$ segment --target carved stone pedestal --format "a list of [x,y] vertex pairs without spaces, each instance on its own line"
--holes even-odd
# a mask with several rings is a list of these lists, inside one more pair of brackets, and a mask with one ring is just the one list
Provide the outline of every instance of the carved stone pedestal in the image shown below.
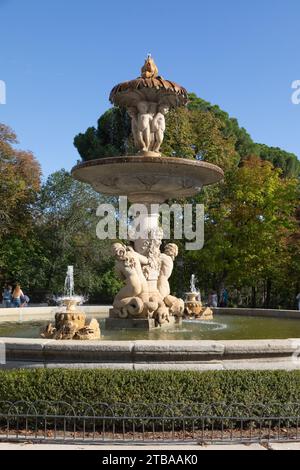
[[93,340],[100,339],[101,333],[99,324],[97,320],[93,319],[86,323],[86,314],[75,309],[76,301],[66,298],[64,302],[67,311],[60,311],[55,314],[55,326],[51,322],[45,327],[41,333],[41,337],[49,339],[62,340]]
[[197,292],[189,292],[191,293],[187,293],[187,297],[185,301],[185,318],[189,319],[204,320],[212,320],[213,318],[213,311],[208,307],[203,307],[201,301],[197,300],[196,298],[198,294]]
[[170,294],[169,278],[172,273],[175,258],[179,252],[176,245],[170,243],[166,245],[163,252],[160,251],[163,233],[158,224],[158,214],[147,214],[142,221],[145,235],[152,233],[150,238],[138,238],[134,241],[133,246],[117,243],[113,244],[112,250],[116,260],[116,270],[124,285],[115,297],[109,318],[106,322],[106,329],[112,329],[125,327],[129,329],[136,328],[150,330],[156,328],[168,328],[176,323],[179,323],[184,311],[184,301]]

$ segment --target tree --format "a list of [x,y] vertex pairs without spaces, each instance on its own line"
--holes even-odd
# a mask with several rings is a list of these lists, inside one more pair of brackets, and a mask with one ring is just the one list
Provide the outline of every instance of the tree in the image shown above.
[[126,154],[133,147],[133,143],[131,135],[131,124],[130,119],[125,109],[114,107],[105,112],[99,119],[97,129],[94,127],[89,127],[85,133],[78,134],[74,139],[74,144],[83,160],[88,160]]
[[[251,289],[251,298],[248,302],[253,305],[275,306],[279,304],[291,307],[294,300],[292,295],[282,298],[280,293],[285,292],[286,276],[299,248],[294,240],[295,234],[299,233],[299,226],[295,215],[299,197],[299,186],[296,178],[282,178],[280,169],[275,169],[271,163],[254,156],[243,162],[243,165],[228,172],[224,183],[219,186],[220,193],[215,192],[204,196],[206,204],[206,216],[205,245],[202,251],[187,253],[186,264],[191,263],[197,270],[196,274],[201,281],[202,286],[208,286],[212,289],[219,289],[223,283],[232,288]],[[289,284],[295,279],[294,275],[289,277]]]
[[49,176],[46,182],[42,187],[38,203],[36,207],[36,237],[40,242],[43,249],[44,260],[43,264],[44,280],[40,286],[40,295],[62,292],[67,265],[75,265],[75,285],[77,293],[88,294],[91,301],[95,300],[103,302],[111,300],[120,286],[114,275],[114,261],[110,253],[110,241],[100,241],[96,235],[96,227],[97,223],[96,210],[100,203],[112,201],[96,193],[88,185],[75,181],[67,171],[61,170]]
[[275,167],[282,169],[283,176],[290,177],[296,177],[300,176],[300,163],[295,154],[287,152],[277,147],[270,147],[266,145],[262,144],[257,144],[257,148],[259,157],[264,160],[270,161]]
[[5,235],[12,233],[16,234],[17,231],[23,233],[30,227],[31,216],[30,215],[30,206],[35,200],[40,184],[40,166],[32,153],[16,150],[13,145],[17,143],[17,139],[15,133],[6,125],[0,123],[0,197],[3,203],[0,209],[0,238]]
[[230,138],[234,140],[235,144],[235,149],[241,159],[248,157],[250,155],[257,153],[256,146],[251,137],[244,128],[239,127],[238,122],[236,118],[230,118],[227,112],[223,111],[217,105],[213,105],[210,103],[198,97],[195,93],[190,93],[189,98],[188,109],[192,110],[196,110],[204,112],[209,112],[218,119],[218,121],[222,123],[222,132],[225,138],[229,139]]
[[176,108],[170,112],[167,118],[167,128],[162,148],[163,153],[167,155],[203,160],[220,165],[224,169],[237,164],[239,159],[235,149],[235,138],[231,136],[226,138],[223,133],[224,124],[210,112],[199,109],[195,109],[189,110],[185,108]]
[[16,134],[6,125],[0,123],[0,198],[2,202],[0,209],[0,281],[2,284],[7,280],[13,280],[20,279],[21,274],[20,267],[21,259],[28,266],[28,259],[25,254],[32,250],[32,233],[34,221],[34,216],[32,207],[36,200],[40,185],[40,167],[37,161],[31,152],[25,152],[20,150],[16,150],[14,146],[17,142]]
[[[170,111],[167,117],[167,128],[162,149],[163,154],[184,158],[198,158],[219,164],[225,169],[235,165],[252,155],[258,156],[262,159],[270,161],[274,166],[283,169],[283,176],[300,176],[300,164],[296,155],[286,152],[281,149],[255,143],[245,128],[239,126],[237,119],[230,116],[218,106],[210,103],[198,97],[195,93],[190,93],[187,108],[178,108]],[[130,119],[125,109],[114,107],[107,111],[99,118],[97,128],[89,127],[86,132],[75,136],[74,144],[83,160],[87,160],[112,156],[134,154],[134,148],[131,130]]]

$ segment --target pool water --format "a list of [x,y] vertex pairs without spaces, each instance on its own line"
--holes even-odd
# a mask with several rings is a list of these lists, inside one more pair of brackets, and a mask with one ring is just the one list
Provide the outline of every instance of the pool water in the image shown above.
[[[228,315],[215,315],[214,321],[201,321],[185,320],[181,327],[174,327],[174,329],[162,331],[158,330],[151,331],[127,330],[105,330],[105,320],[99,319],[102,335],[101,340],[111,340],[115,341],[128,340],[207,340],[246,339],[275,339],[296,338],[300,337],[300,314],[298,319],[265,318]],[[47,321],[36,321],[34,322],[6,322],[0,323],[0,337],[33,338],[39,338],[41,328],[45,327]]]

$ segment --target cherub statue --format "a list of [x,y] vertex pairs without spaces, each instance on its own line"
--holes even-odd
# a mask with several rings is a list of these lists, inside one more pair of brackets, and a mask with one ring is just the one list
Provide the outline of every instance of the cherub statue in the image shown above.
[[150,147],[154,145],[155,139],[154,133],[152,132],[151,125],[157,110],[157,104],[155,103],[144,101],[142,101],[137,104],[137,107],[133,106],[128,107],[127,110],[128,113],[131,118],[131,125],[134,142],[136,148],[141,151],[148,151]]
[[[156,110],[156,104],[145,101],[140,101],[137,105],[138,114],[137,119],[137,135],[136,142],[137,140],[139,150],[144,151],[149,151],[151,142],[151,124],[154,118]],[[135,128],[135,122],[134,125]]]
[[126,284],[115,297],[114,305],[117,301],[130,297],[135,297],[147,290],[147,282],[143,274],[142,265],[148,264],[148,258],[134,251],[133,247],[128,247],[120,243],[114,243],[112,247],[112,252],[116,259],[116,271],[122,280],[124,280]]
[[158,112],[153,119],[151,125],[151,130],[154,136],[154,141],[151,149],[155,152],[159,153],[161,145],[162,145],[164,137],[165,129],[166,129],[165,116],[169,111],[169,107],[165,104],[161,104],[158,109]]
[[158,289],[163,299],[169,295],[170,295],[170,287],[168,281],[172,273],[174,265],[174,260],[178,253],[178,248],[176,244],[170,243],[165,246],[164,254],[162,252],[160,256],[161,260],[161,267],[159,276],[158,281]]
[[179,299],[174,296],[170,295],[170,287],[168,281],[172,273],[174,265],[174,260],[178,253],[178,248],[176,244],[169,243],[165,247],[164,253],[161,254],[161,267],[159,276],[158,281],[158,289],[161,296],[164,300],[165,305],[169,308],[169,312],[177,317],[181,317],[184,312],[184,303],[182,299]]
[[135,148],[139,149],[143,148],[144,144],[144,143],[140,138],[140,134],[138,128],[138,113],[136,107],[132,106],[127,108],[127,112],[131,119],[131,128],[133,136]]

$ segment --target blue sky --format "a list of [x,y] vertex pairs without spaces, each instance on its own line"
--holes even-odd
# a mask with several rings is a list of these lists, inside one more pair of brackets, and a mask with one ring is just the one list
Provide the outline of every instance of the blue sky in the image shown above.
[[79,158],[72,141],[76,134],[95,124],[98,118],[109,106],[108,95],[115,84],[138,76],[146,54],[151,52],[163,76],[179,83],[208,101],[217,104],[238,120],[250,133],[255,141],[281,147],[300,156],[299,126],[300,122],[300,105],[291,104],[292,82],[300,78],[300,0],[197,0],[149,2],[140,0],[0,0],[0,79],[7,83],[7,105],[0,105],[0,121],[10,125],[18,135],[21,148],[33,151],[42,165],[44,176],[63,167],[70,170]]

